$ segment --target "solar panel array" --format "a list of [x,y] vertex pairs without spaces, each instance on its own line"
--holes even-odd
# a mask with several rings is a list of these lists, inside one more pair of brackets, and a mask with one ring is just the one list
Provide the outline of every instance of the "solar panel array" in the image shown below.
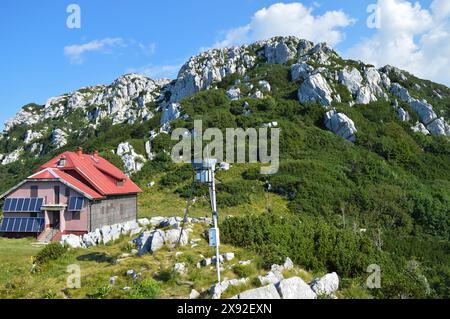
[[5,201],[3,208],[3,212],[40,212],[43,204],[43,198],[6,198]]
[[69,204],[68,211],[72,211],[70,212],[77,211],[81,211],[82,208],[84,203],[84,198],[82,197],[71,197],[69,200]]
[[35,233],[44,231],[45,222],[44,218],[12,217],[5,217],[2,221],[0,228],[0,232],[8,232],[31,233]]

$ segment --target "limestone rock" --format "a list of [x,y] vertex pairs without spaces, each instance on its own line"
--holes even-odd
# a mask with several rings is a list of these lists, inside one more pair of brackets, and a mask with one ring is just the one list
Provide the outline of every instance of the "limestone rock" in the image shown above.
[[426,127],[422,123],[418,122],[417,122],[415,126],[411,127],[411,128],[414,132],[421,133],[425,135],[429,135],[430,133]]
[[80,237],[77,236],[72,234],[68,234],[70,235],[63,235],[60,241],[61,244],[64,245],[68,246],[72,248],[80,248],[82,247],[82,243],[81,242]]
[[432,105],[428,103],[428,102],[424,100],[410,99],[410,105],[413,110],[417,113],[419,117],[421,122],[426,125],[427,125],[437,118],[437,116],[433,109]]
[[450,125],[445,122],[444,118],[438,118],[427,125],[427,128],[431,135],[436,136],[446,136],[450,137]]
[[275,285],[272,284],[267,286],[249,290],[241,293],[238,296],[239,299],[281,299],[275,286]]
[[258,280],[260,281],[261,285],[275,284],[279,282],[284,279],[283,275],[281,272],[277,271],[270,271],[267,275],[263,276],[262,275],[258,276]]
[[226,91],[227,98],[228,97],[231,101],[238,100],[241,98],[241,92],[239,88],[235,88],[233,87]]
[[67,143],[67,133],[65,132],[61,129],[57,128],[58,129],[53,130],[51,137],[51,141],[52,145],[56,148],[60,148],[66,145]]
[[338,275],[334,272],[314,280],[311,284],[311,289],[318,295],[326,295],[331,296],[338,290],[339,286],[339,279]]
[[325,106],[329,106],[333,100],[332,97],[332,90],[324,77],[319,73],[317,73],[307,77],[299,89],[298,92],[299,101],[304,104],[308,102],[317,102]]
[[342,137],[354,143],[356,140],[355,134],[357,131],[353,121],[344,114],[342,113],[338,113],[335,108],[325,114],[325,124],[326,128],[333,132],[337,135]]
[[262,80],[258,82],[259,87],[260,87],[262,92],[269,92],[271,91],[271,87],[269,83],[270,82],[264,81],[266,80]]
[[311,289],[312,288],[299,277],[292,277],[292,278],[281,280],[276,286],[277,289],[282,299],[316,299],[317,297],[316,293]]
[[408,122],[411,118],[408,112],[406,111],[402,108],[398,108],[397,110],[397,114],[400,121],[404,122]]
[[125,173],[129,177],[135,173],[140,171],[144,165],[147,160],[144,156],[136,153],[132,145],[127,142],[119,144],[117,149],[116,154],[121,157],[125,167]]
[[292,81],[296,81],[299,79],[304,79],[308,77],[314,71],[313,67],[306,63],[297,63],[292,65],[290,69],[291,79]]
[[189,299],[198,299],[200,297],[200,293],[197,290],[193,289],[192,289],[189,295]]
[[19,148],[12,152],[8,154],[4,155],[1,163],[3,165],[7,165],[15,162],[18,161],[24,150],[23,147],[19,147]]

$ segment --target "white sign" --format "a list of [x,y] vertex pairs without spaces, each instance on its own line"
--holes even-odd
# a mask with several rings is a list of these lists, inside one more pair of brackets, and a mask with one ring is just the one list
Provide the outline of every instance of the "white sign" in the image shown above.
[[211,228],[209,231],[209,245],[213,247],[219,246],[220,244],[219,229],[217,228]]

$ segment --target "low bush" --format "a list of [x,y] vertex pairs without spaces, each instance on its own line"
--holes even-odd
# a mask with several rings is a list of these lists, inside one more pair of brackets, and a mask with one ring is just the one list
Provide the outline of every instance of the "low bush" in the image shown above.
[[36,255],[35,259],[35,263],[38,265],[42,265],[50,261],[56,260],[63,256],[67,251],[68,249],[67,247],[62,245],[58,242],[51,242],[46,246]]

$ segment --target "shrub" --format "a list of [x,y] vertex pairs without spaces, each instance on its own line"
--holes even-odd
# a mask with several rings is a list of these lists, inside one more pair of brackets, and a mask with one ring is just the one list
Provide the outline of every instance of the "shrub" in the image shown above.
[[146,279],[142,280],[135,283],[130,291],[130,297],[133,299],[156,299],[159,295],[161,291],[161,289],[159,285],[155,280],[151,279]]
[[91,299],[104,299],[111,293],[112,289],[112,287],[108,285],[104,285],[104,286],[97,287],[95,291],[93,293],[87,294],[87,297]]
[[36,255],[35,259],[35,263],[39,265],[42,265],[50,261],[59,259],[61,257],[66,253],[68,249],[67,247],[62,245],[58,242],[51,242],[46,246]]
[[250,265],[235,265],[233,268],[233,272],[240,278],[245,278],[249,277],[255,273],[255,268]]

